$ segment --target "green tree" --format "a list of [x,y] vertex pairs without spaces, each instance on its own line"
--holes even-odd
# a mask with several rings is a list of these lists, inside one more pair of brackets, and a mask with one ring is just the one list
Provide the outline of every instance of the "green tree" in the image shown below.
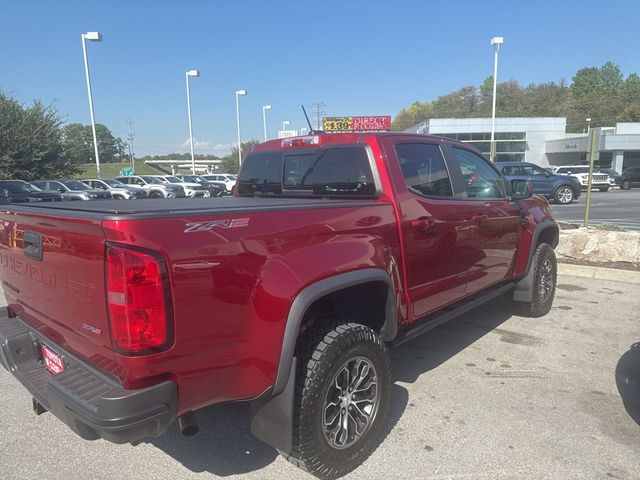
[[[238,172],[239,168],[238,159],[238,150],[237,146],[233,146],[229,154],[223,157],[221,160],[220,168],[222,172],[234,174]],[[249,140],[249,141],[241,143],[242,155],[243,158],[248,149],[257,144],[260,143],[258,140]]]
[[402,131],[418,123],[419,122],[431,117],[431,105],[429,102],[423,103],[416,101],[410,106],[401,110],[396,116],[392,124],[392,130],[397,131]]
[[26,107],[9,95],[0,90],[0,177],[30,180],[40,178],[72,175],[78,171],[77,165],[67,161],[62,154],[62,141],[61,121],[56,110],[53,106],[46,106],[39,101],[35,101],[32,106]]
[[[68,161],[78,163],[86,164],[95,162],[95,156],[93,144],[93,133],[90,125],[83,125],[76,123],[64,126],[63,132],[63,149]],[[96,134],[98,142],[98,150],[101,163],[110,163],[124,161],[126,154],[126,144],[120,137],[114,137],[108,127],[102,124],[96,124]]]

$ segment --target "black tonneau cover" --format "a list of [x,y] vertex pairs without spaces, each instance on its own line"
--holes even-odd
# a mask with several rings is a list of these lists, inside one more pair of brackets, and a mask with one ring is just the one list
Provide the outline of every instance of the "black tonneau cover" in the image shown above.
[[14,211],[40,214],[79,217],[101,217],[107,219],[113,219],[127,217],[143,218],[158,217],[168,217],[176,215],[234,212],[280,210],[287,209],[296,210],[312,208],[331,208],[379,205],[386,204],[367,199],[337,199],[315,198],[307,199],[267,196],[263,197],[236,197],[160,199],[121,200],[70,201],[47,204],[43,203],[24,205],[12,205],[0,206],[0,211]]

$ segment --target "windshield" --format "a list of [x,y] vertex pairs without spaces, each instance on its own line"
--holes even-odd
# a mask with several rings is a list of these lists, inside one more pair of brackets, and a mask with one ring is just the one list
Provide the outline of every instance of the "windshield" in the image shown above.
[[64,182],[62,183],[72,190],[91,190],[91,187],[90,187],[84,183],[78,180],[73,180]]
[[163,184],[163,182],[159,179],[155,177],[149,176],[141,176],[141,178],[150,184]]
[[125,187],[127,186],[123,183],[117,180],[113,179],[104,179],[103,182],[112,187]]
[[182,178],[182,181],[189,182],[196,182],[200,181],[199,178],[202,178],[200,177],[196,177],[188,175],[184,175],[180,178]]
[[171,183],[183,183],[183,180],[179,179],[178,177],[172,176],[166,176],[165,179]]
[[38,192],[43,191],[36,186],[20,181],[4,181],[0,183],[0,188],[3,188],[7,190],[11,193],[30,192]]

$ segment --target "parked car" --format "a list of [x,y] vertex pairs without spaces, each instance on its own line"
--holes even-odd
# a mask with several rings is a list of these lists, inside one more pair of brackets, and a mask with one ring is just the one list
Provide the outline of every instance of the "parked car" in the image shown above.
[[634,187],[640,187],[640,166],[636,166],[634,167],[629,167],[624,170],[621,175],[620,181],[620,185],[623,190],[628,190]]
[[211,197],[221,196],[227,193],[226,184],[223,182],[206,180],[203,176],[195,175],[177,175],[175,176],[186,182],[195,183],[199,184],[209,191]]
[[181,186],[184,190],[186,196],[190,198],[194,198],[209,197],[210,195],[209,190],[204,188],[202,185],[196,182],[187,182],[175,176],[171,175],[155,175],[155,177],[159,179],[163,182],[167,184],[177,185]]
[[109,191],[114,199],[133,199],[146,198],[148,197],[148,193],[146,189],[132,185],[127,185],[115,179],[87,179],[82,181],[91,187],[91,188]]
[[152,175],[142,175],[140,176],[121,176],[114,178],[117,180],[127,185],[131,185],[138,186],[147,190],[149,198],[185,198],[185,190],[179,185],[175,185],[164,182]]
[[93,189],[79,180],[40,180],[32,182],[34,185],[44,190],[51,190],[59,192],[64,200],[69,200],[73,201],[78,200],[90,200],[111,199],[112,197],[110,193],[102,190]]
[[510,180],[517,179],[531,181],[534,193],[541,195],[554,201],[559,204],[569,204],[578,199],[581,193],[581,184],[575,177],[555,174],[547,169],[531,163],[525,162],[498,162],[496,165],[497,169]]
[[608,182],[611,188],[620,187],[622,179],[621,174],[616,171],[610,168],[594,167],[594,171],[596,171],[599,173],[608,175]]
[[[244,159],[234,197],[216,203],[203,198],[191,201],[133,202],[124,210],[115,202],[75,203],[62,210],[44,205],[6,206],[5,229],[20,227],[33,238],[31,250],[0,237],[4,261],[0,262],[0,279],[9,307],[0,318],[0,362],[32,396],[35,412],[49,411],[81,437],[123,443],[161,434],[176,420],[185,436],[198,432],[195,411],[220,402],[252,401],[251,431],[309,473],[335,479],[354,469],[368,457],[384,435],[393,384],[389,349],[408,341],[453,318],[508,293],[524,315],[539,317],[551,311],[556,286],[558,229],[546,199],[530,194],[528,180],[507,180],[475,148],[450,139],[392,132],[388,133],[316,135],[275,140],[251,147]],[[50,285],[25,274],[31,268],[61,282],[53,297]],[[37,248],[44,234],[59,240],[57,248]],[[203,448],[200,455],[217,455],[215,450]]]
[[206,180],[222,182],[226,185],[227,192],[231,192],[236,183],[237,178],[236,175],[230,174],[205,174],[207,175],[202,175]]
[[[579,165],[574,165],[572,166],[560,166],[555,168],[555,173],[559,175],[567,175],[575,177],[580,182],[582,190],[586,190],[588,185],[589,166]],[[596,188],[604,192],[608,191],[610,187],[609,178],[607,174],[599,173],[595,167],[592,173],[592,188]]]
[[62,201],[62,197],[60,193],[53,191],[45,191],[27,182],[20,180],[0,180],[0,188],[6,190],[6,198],[9,203],[22,203],[45,202],[55,202]]

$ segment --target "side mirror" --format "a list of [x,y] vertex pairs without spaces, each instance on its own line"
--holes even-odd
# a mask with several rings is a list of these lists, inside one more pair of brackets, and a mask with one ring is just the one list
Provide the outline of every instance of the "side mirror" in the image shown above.
[[56,189],[58,192],[63,193],[66,191],[63,187],[60,187]]
[[549,170],[544,170],[544,173],[546,177],[550,177],[551,176],[551,172],[547,171]]
[[511,181],[511,196],[512,200],[516,200],[530,198],[533,194],[533,187],[531,182],[527,180],[519,179],[515,179]]

